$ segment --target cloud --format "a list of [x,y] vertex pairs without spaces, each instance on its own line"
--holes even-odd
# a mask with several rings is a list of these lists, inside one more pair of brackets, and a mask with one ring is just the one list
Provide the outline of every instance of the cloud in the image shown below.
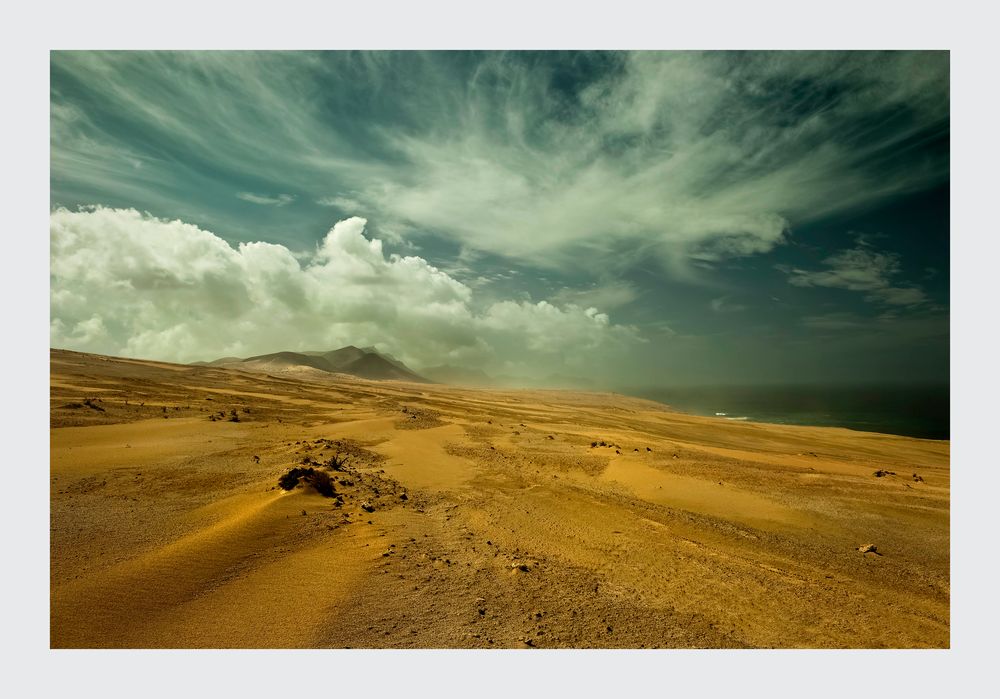
[[866,292],[866,299],[884,304],[899,306],[916,306],[925,302],[928,296],[916,286],[893,286],[892,278],[900,274],[900,256],[895,253],[877,251],[863,243],[852,249],[844,250],[823,260],[826,270],[805,270],[798,268],[778,267],[788,275],[789,284],[802,287],[824,287]]
[[610,281],[583,288],[573,288],[565,287],[556,292],[552,297],[554,301],[586,307],[593,306],[609,310],[628,305],[639,297],[639,292],[633,284],[623,281]]
[[[676,277],[730,258],[765,253],[786,241],[790,227],[925,189],[948,179],[947,151],[927,148],[915,162],[912,147],[948,136],[948,56],[940,52],[609,52],[537,55],[530,53],[348,53],[55,52],[53,59],[52,130],[53,201],[92,202],[92,193],[112,191],[139,206],[187,212],[192,190],[210,191],[250,172],[270,179],[272,192],[284,188],[355,214],[364,210],[378,223],[402,234],[444,236],[463,248],[504,256],[535,266],[597,273],[653,258]],[[73,97],[83,85],[90,100],[81,107]]]
[[362,211],[365,207],[356,199],[342,195],[336,196],[329,196],[318,198],[315,202],[321,206],[339,208],[346,211]]
[[711,309],[717,313],[727,313],[740,312],[746,310],[747,306],[737,303],[731,302],[729,297],[723,296],[711,300],[710,305]]
[[251,203],[262,205],[268,205],[282,207],[294,201],[295,197],[289,194],[280,194],[275,197],[264,195],[260,195],[247,192],[238,192],[235,197]]
[[378,345],[418,367],[454,363],[489,369],[515,365],[539,376],[568,369],[585,371],[640,341],[634,328],[615,324],[598,309],[544,302],[502,301],[483,305],[470,288],[416,256],[386,255],[380,240],[365,237],[365,219],[354,217],[335,224],[312,253],[297,257],[285,246],[261,242],[241,243],[235,248],[211,232],[178,220],[168,221],[135,211],[95,207],[77,212],[59,208],[50,215],[51,253],[51,346],[118,355],[189,361],[232,355],[244,356],[281,350],[329,349],[348,344]]
[[866,326],[866,320],[857,314],[849,312],[835,312],[823,314],[806,316],[801,319],[801,323],[810,330],[829,331],[855,330]]

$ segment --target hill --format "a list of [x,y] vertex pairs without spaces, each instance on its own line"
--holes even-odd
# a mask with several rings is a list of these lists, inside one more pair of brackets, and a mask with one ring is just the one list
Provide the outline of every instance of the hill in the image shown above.
[[372,380],[390,380],[426,383],[430,381],[414,372],[396,358],[379,353],[373,348],[360,349],[354,346],[348,346],[329,351],[307,351],[299,352],[283,351],[246,358],[228,357],[208,362],[195,362],[193,366],[207,366],[266,372],[296,372],[316,370],[328,373],[341,373]]

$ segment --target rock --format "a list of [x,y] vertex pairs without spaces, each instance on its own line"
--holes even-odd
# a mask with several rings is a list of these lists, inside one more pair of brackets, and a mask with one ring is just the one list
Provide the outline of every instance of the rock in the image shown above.
[[895,475],[897,473],[886,470],[881,469],[874,472],[873,475],[878,478],[879,478],[891,475]]
[[374,512],[375,508],[372,504],[367,501],[361,502],[361,508],[365,511],[370,513]]
[[860,552],[864,554],[868,553],[872,553],[877,555],[881,555],[877,550],[876,545],[872,544],[866,544],[861,546],[856,549]]

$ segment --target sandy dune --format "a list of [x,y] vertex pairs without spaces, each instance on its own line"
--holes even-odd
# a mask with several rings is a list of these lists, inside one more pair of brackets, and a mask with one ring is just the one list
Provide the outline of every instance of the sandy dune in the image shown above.
[[[53,349],[51,356],[51,643],[52,647],[948,647],[949,643],[949,443],[831,429],[739,423],[672,413],[659,404],[614,395],[551,391],[492,391],[309,375],[268,374],[117,359]],[[326,498],[307,486],[285,492],[276,483],[291,467],[325,464],[335,454],[348,457],[345,469],[329,471],[340,498]],[[859,553],[863,544],[876,544],[878,553]]]

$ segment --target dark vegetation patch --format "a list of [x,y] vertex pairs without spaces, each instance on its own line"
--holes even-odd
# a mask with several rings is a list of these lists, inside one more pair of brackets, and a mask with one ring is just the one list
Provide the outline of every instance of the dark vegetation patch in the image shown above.
[[298,454],[302,456],[300,463],[304,465],[321,466],[337,471],[346,471],[349,466],[362,468],[375,466],[385,460],[384,456],[368,449],[361,443],[350,439],[332,439],[320,438],[312,441],[302,440],[295,443]]
[[621,447],[616,443],[610,442],[603,440],[596,440],[591,442],[590,446],[593,448],[603,447],[620,449]]
[[333,482],[328,473],[311,467],[307,468],[296,467],[290,470],[279,478],[278,485],[284,490],[289,491],[295,488],[301,481],[315,489],[321,495],[331,498],[336,496],[336,491]]

